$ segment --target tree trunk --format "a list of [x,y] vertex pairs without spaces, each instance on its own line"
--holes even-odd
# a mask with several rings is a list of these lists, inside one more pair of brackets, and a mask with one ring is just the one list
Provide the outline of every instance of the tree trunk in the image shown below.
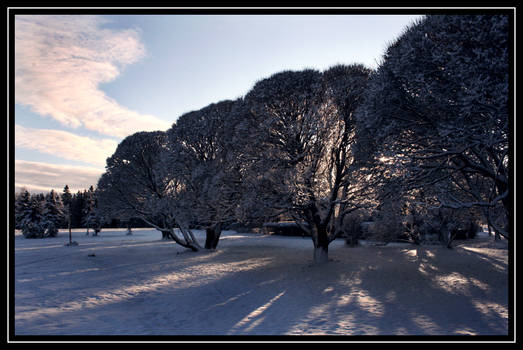
[[[503,228],[506,231],[507,237],[504,237],[508,239],[512,237],[510,237],[512,226],[512,218],[513,200],[510,191],[509,195],[508,195],[502,199],[502,203],[505,210],[505,214],[507,219],[507,226]],[[510,190],[508,182],[504,182],[500,180],[496,180],[496,185],[497,189],[500,194],[504,193]],[[495,238],[500,239],[500,234],[496,231],[497,235]]]
[[314,229],[314,235],[317,237],[313,237],[314,248],[313,263],[316,264],[320,264],[328,262],[328,249],[329,241],[327,233],[326,227],[321,226]]
[[440,229],[439,238],[442,243],[443,244],[449,249],[453,248],[452,247],[451,245],[455,235],[452,234],[450,229],[445,225],[443,229]]
[[68,219],[68,224],[69,240],[69,244],[72,244],[72,239],[71,222],[71,216],[69,212]]
[[314,247],[314,251],[313,262],[315,265],[322,264],[328,262],[328,246],[316,246],[318,247]]
[[201,247],[197,244],[197,242],[187,239],[186,234],[184,234],[185,239],[181,239],[178,237],[176,235],[172,229],[162,229],[161,232],[162,232],[162,236],[166,235],[167,239],[172,239],[178,244],[186,248],[188,248],[195,252],[199,251]]
[[[202,248],[198,243],[190,229],[185,229],[185,227],[181,225],[180,225],[179,229],[183,236],[184,240],[184,242],[177,240],[175,241],[179,244],[194,251],[198,251]],[[175,238],[175,235],[173,231],[171,231],[171,235]]]
[[210,227],[206,228],[206,234],[205,249],[216,249],[216,248],[218,244],[221,233],[221,224],[218,223],[212,227]]

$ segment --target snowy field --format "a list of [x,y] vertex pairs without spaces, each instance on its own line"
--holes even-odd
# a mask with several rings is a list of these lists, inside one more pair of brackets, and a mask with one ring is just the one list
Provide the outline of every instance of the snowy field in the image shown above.
[[[405,244],[378,246],[367,244],[353,248],[345,246],[343,239],[331,243],[329,253],[331,261],[321,266],[312,265],[312,242],[310,238],[255,235],[224,231],[216,251],[194,253],[169,241],[162,241],[158,230],[136,229],[127,237],[125,229],[102,230],[100,237],[85,236],[85,230],[73,230],[73,238],[79,245],[66,248],[68,233],[62,230],[57,238],[26,239],[17,233],[15,237],[14,298],[15,335],[508,335],[508,252],[506,242],[496,242],[484,234],[473,240],[455,242],[453,251],[439,246],[417,246]],[[204,232],[196,231],[200,244],[204,243]]]

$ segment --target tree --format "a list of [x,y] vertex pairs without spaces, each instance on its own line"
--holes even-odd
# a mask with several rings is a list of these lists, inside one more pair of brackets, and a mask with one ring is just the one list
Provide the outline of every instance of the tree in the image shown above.
[[72,198],[72,196],[68,185],[65,185],[63,190],[62,197],[62,202],[65,207],[69,206],[71,202]]
[[84,198],[85,196],[83,212],[84,215],[82,220],[86,228],[86,235],[90,234],[89,233],[89,228],[93,228],[93,236],[97,236],[100,231],[103,224],[105,220],[102,210],[99,209],[98,204],[97,192],[94,190],[93,186],[90,186],[89,190],[84,192]]
[[206,236],[205,249],[216,249],[223,225],[229,223],[234,220],[239,196],[240,173],[232,155],[233,149],[230,144],[231,134],[231,126],[234,122],[234,101],[222,101],[206,106],[200,110],[187,113],[178,118],[177,122],[167,133],[169,141],[168,149],[164,152],[165,160],[164,172],[168,178],[177,179],[183,183],[184,190],[179,199],[179,203],[185,207],[184,212],[192,216],[188,219],[193,226],[206,229]]
[[31,196],[30,200],[27,206],[21,211],[19,216],[21,231],[25,238],[43,238],[45,234],[46,227],[43,225],[42,206],[37,196]]
[[69,244],[72,245],[72,241],[71,222],[71,208],[72,196],[70,192],[69,186],[66,184],[64,187],[62,195],[62,202],[64,209],[64,214],[66,217],[67,221],[67,225],[69,236]]
[[94,189],[92,185],[91,185],[88,191],[84,191],[84,198],[82,212],[83,216],[82,217],[82,223],[86,228],[86,235],[88,235],[90,227],[93,223],[95,216],[95,200]]
[[[116,182],[116,180],[111,178],[108,173],[104,173],[98,181],[97,190],[96,188],[97,208],[98,216],[103,218],[115,226],[119,226],[119,222],[126,222],[129,231],[130,229],[132,219],[135,214],[133,209],[129,205],[125,205],[125,201],[121,201],[117,199],[119,194],[115,186],[110,182]],[[167,235],[162,233],[162,238],[166,239]]]
[[21,230],[21,224],[31,204],[31,196],[27,189],[23,188],[20,193],[16,195],[15,200],[15,227]]
[[71,220],[71,226],[74,228],[79,228],[83,227],[84,223],[84,219],[85,213],[84,211],[86,198],[87,196],[87,192],[85,189],[84,191],[78,190],[73,196],[71,202],[70,208]]
[[[162,175],[164,172],[161,154],[167,145],[165,132],[139,132],[125,138],[118,146],[114,154],[107,160],[106,171],[99,180],[97,190],[99,203],[105,214],[123,214],[128,217],[140,218],[161,232],[164,236],[172,238],[175,242],[194,251],[201,248],[191,231],[187,229],[188,225],[185,214],[178,204],[178,196],[184,190],[181,182],[175,178],[167,178]],[[175,226],[179,226],[181,237],[175,230]]]
[[370,71],[361,65],[334,67],[323,74],[314,70],[305,70],[297,72],[285,71],[258,82],[245,98],[249,111],[247,122],[251,124],[243,147],[250,150],[248,165],[254,192],[259,203],[289,216],[312,237],[314,248],[314,261],[318,263],[328,261],[328,245],[341,233],[344,216],[360,207],[355,199],[364,185],[356,175],[358,162],[352,151],[356,138],[354,113],[360,102],[360,97],[365,87]]
[[44,236],[49,237],[55,237],[58,233],[58,229],[61,225],[64,220],[64,212],[60,197],[53,189],[46,196],[43,211],[43,218],[42,226],[45,227],[45,231]]
[[[403,180],[404,190],[423,189],[430,207],[456,209],[480,207],[484,209],[488,223],[499,233],[507,237],[510,230],[512,203],[510,190],[509,143],[508,117],[509,113],[509,17],[504,15],[430,15],[412,25],[394,42],[388,47],[382,63],[370,82],[365,104],[360,113],[367,129],[375,135],[375,142],[380,145],[381,156],[389,157],[392,163],[403,168],[400,176]],[[504,209],[503,227],[494,222],[489,212],[500,206]]]

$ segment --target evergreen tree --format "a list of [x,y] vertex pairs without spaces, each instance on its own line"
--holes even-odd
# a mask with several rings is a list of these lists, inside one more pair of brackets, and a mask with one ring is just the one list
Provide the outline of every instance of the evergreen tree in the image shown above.
[[94,231],[93,236],[97,236],[101,229],[103,222],[103,218],[101,212],[98,208],[97,202],[96,193],[92,185],[91,185],[88,191],[84,192],[84,205],[82,222],[87,229],[86,235],[90,234],[89,233],[89,228],[93,228]]
[[72,196],[70,192],[69,186],[66,184],[63,190],[62,197],[62,202],[64,210],[64,215],[66,219],[67,223],[67,226],[70,230],[71,226],[71,208]]
[[64,213],[62,204],[60,198],[57,193],[52,189],[46,197],[43,210],[43,220],[42,224],[45,229],[44,236],[55,237],[58,233],[58,229],[63,221],[64,217]]
[[64,206],[69,206],[72,200],[72,196],[68,185],[65,185],[62,196],[62,202]]
[[83,212],[85,197],[85,190],[83,194],[79,189],[75,195],[74,193],[71,203],[71,226],[74,228],[78,228],[82,227],[83,221]]
[[94,191],[93,186],[90,186],[89,190],[84,192],[84,199],[82,213],[83,214],[82,219],[82,223],[86,228],[86,235],[89,235],[89,230],[95,215],[95,204]]
[[15,228],[17,229],[21,229],[21,223],[25,214],[28,210],[30,206],[31,201],[31,197],[30,194],[27,189],[23,188],[20,193],[16,196],[15,203]]
[[44,237],[45,229],[42,224],[43,222],[42,209],[41,204],[37,196],[32,196],[30,199],[29,204],[20,214],[19,218],[20,220],[20,226],[24,237],[29,238],[40,238]]

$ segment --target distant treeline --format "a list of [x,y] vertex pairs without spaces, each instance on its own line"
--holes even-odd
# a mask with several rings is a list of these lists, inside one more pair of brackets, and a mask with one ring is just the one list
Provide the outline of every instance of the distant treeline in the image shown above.
[[68,185],[65,185],[61,194],[53,190],[47,193],[41,193],[31,194],[28,190],[24,188],[19,192],[15,194],[15,229],[21,229],[29,220],[34,224],[39,223],[41,233],[38,235],[47,236],[54,236],[47,227],[53,226],[57,229],[64,229],[69,227],[74,228],[84,228],[89,227],[94,228],[151,227],[140,218],[132,218],[125,221],[115,217],[107,217],[101,218],[97,211],[97,204],[96,191],[92,185],[89,189],[79,190],[75,193],[71,193]]

